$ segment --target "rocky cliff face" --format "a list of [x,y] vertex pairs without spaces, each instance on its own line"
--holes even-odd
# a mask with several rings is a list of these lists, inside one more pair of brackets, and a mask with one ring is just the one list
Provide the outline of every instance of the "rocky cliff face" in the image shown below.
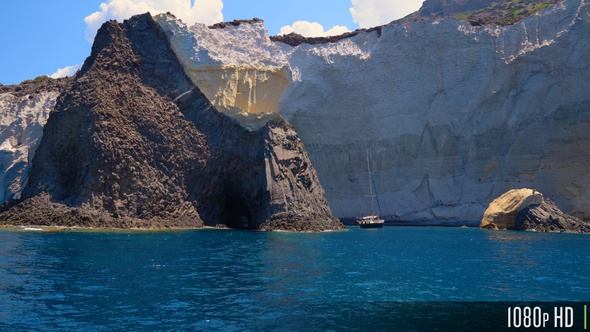
[[[478,224],[487,205],[496,197],[512,188],[531,187],[547,193],[566,211],[582,218],[590,217],[587,203],[590,198],[590,155],[585,147],[590,143],[590,67],[590,31],[589,6],[584,0],[568,0],[534,14],[514,25],[505,27],[493,26],[476,27],[460,21],[448,20],[394,24],[323,44],[270,43],[261,22],[233,27],[240,39],[223,46],[197,26],[187,29],[168,16],[159,19],[188,71],[216,64],[220,69],[232,64],[239,58],[241,68],[287,68],[291,81],[282,94],[278,112],[293,124],[305,145],[318,172],[331,208],[339,218],[352,218],[367,212],[370,203],[365,197],[365,150],[369,149],[373,157],[376,184],[383,215],[390,221],[445,224],[464,223]],[[233,96],[233,88],[216,92],[226,96]],[[254,89],[254,94],[264,93],[265,89]]]
[[333,44],[297,46],[289,51],[289,61],[294,79],[283,95],[279,112],[297,129],[317,169],[331,207],[338,217],[353,217],[369,208],[363,191],[365,149],[370,149],[373,156],[376,185],[383,213],[388,220],[417,223],[459,224],[464,221],[476,225],[489,202],[511,188],[530,187],[546,193],[565,211],[581,218],[589,218],[590,156],[586,147],[590,144],[590,28],[589,7],[585,1],[572,0],[556,5],[509,27],[475,27],[454,20],[383,27],[379,39],[376,33],[356,36]]
[[[44,129],[43,137],[32,161],[28,182],[22,193],[22,202],[10,204],[0,216],[1,223],[16,225],[20,224],[128,228],[196,227],[221,224],[231,227],[271,230],[319,231],[343,228],[327,206],[322,189],[301,142],[291,126],[279,118],[256,131],[249,131],[215,109],[206,97],[186,75],[163,31],[148,13],[119,24],[111,21],[104,24],[98,33],[90,56],[74,79],[72,87],[60,95]],[[294,186],[304,187],[298,191],[290,190]],[[267,155],[281,155],[273,159]]]
[[[156,20],[171,48],[169,61],[176,63],[171,54],[179,60],[181,66],[166,74],[168,64],[154,64],[149,71],[142,71],[144,59],[134,60],[119,69],[133,76],[141,87],[131,89],[138,94],[145,86],[156,90],[160,107],[177,107],[182,120],[193,124],[199,133],[192,144],[232,167],[235,159],[223,157],[249,148],[229,148],[229,142],[264,141],[270,129],[265,125],[280,115],[293,125],[307,150],[324,188],[331,209],[337,217],[350,218],[367,213],[371,203],[365,198],[365,150],[371,151],[374,176],[382,214],[387,220],[403,223],[478,224],[485,209],[492,200],[512,188],[530,187],[543,192],[566,212],[584,219],[589,218],[590,155],[586,147],[590,144],[590,8],[585,0],[566,0],[510,26],[474,26],[455,20],[437,20],[426,22],[402,22],[317,43],[295,38],[270,40],[261,21],[242,22],[210,28],[198,24],[189,28],[170,15],[157,16]],[[242,128],[229,130],[208,118],[215,116],[185,105],[199,102],[216,108],[238,121],[223,120]],[[250,153],[257,158],[244,157],[240,165],[253,165],[260,179],[268,177],[261,160],[271,160],[263,150]],[[219,126],[230,134],[217,143],[206,133],[210,126]],[[167,89],[160,88],[159,75],[173,77],[183,71],[188,74],[186,80],[172,79]],[[228,188],[250,188],[250,180],[240,179],[227,180]],[[121,91],[108,96],[114,100],[131,94],[121,82],[113,85]],[[201,88],[204,96],[189,98],[195,85]],[[211,207],[209,212],[199,211],[200,217],[223,213]],[[146,124],[137,129],[147,137],[152,127]],[[176,192],[178,188],[171,184],[160,189],[166,192]],[[202,200],[225,197],[219,190]],[[134,122],[137,112],[129,109],[129,121]],[[288,158],[293,165],[305,165],[294,158]],[[245,207],[234,213],[246,216]],[[158,177],[171,178],[168,174],[155,173]],[[64,105],[75,95],[58,102]],[[97,42],[101,50],[108,42]],[[305,167],[293,166],[298,170],[304,173]],[[155,160],[165,158],[154,153]],[[108,125],[118,130],[122,125]]]

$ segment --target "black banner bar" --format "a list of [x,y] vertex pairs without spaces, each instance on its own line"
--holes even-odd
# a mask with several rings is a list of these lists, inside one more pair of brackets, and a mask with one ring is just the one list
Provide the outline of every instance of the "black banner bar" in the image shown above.
[[[411,303],[399,302],[386,302],[348,303],[309,305],[299,313],[301,320],[299,326],[302,330],[359,331],[532,331],[588,331],[587,312],[590,302],[415,302]],[[285,319],[296,319],[297,314],[290,317]]]

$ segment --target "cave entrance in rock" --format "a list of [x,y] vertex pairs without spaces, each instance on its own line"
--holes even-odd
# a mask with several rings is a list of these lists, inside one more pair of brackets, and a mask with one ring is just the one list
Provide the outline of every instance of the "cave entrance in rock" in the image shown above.
[[248,202],[244,198],[239,196],[232,192],[227,193],[225,194],[223,210],[224,208],[224,218],[223,222],[226,227],[236,229],[256,229],[250,209]]

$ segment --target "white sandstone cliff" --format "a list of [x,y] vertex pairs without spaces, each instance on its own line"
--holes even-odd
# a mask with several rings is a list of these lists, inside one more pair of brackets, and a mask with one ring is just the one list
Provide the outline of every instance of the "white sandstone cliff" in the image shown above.
[[[292,78],[280,99],[279,113],[295,126],[313,161],[333,211],[339,217],[354,217],[367,212],[369,202],[366,198],[365,150],[370,148],[382,213],[389,220],[449,223],[464,221],[477,223],[490,201],[509,189],[526,186],[545,192],[567,211],[579,217],[589,217],[590,149],[590,34],[589,7],[584,0],[568,0],[507,27],[474,27],[459,21],[422,22],[383,27],[381,36],[375,31],[328,44],[291,46],[268,42],[266,32],[261,24],[244,24],[219,30],[210,30],[198,25],[190,28],[174,27],[174,20],[160,18],[160,23],[172,36],[172,43],[192,79],[220,104],[251,110],[239,101],[239,82],[253,82],[224,71],[236,67],[253,75],[276,73],[281,79]],[[255,79],[276,86],[275,90],[248,83],[244,94],[257,96],[278,93],[284,84]]]
[[[456,223],[461,220],[477,223],[489,202],[511,188],[530,187],[544,192],[566,211],[579,217],[590,217],[590,148],[590,7],[585,1],[569,0],[508,27],[476,27],[454,20],[383,27],[381,38],[371,40],[361,35],[340,43],[315,46],[303,45],[294,49],[288,57],[296,80],[284,91],[279,112],[296,127],[318,172],[332,209],[338,217],[353,217],[367,210],[369,203],[365,197],[364,153],[368,147],[372,153],[374,175],[384,217],[404,221],[428,221]],[[340,52],[344,43],[359,45],[354,53]]]
[[41,93],[19,97],[9,93],[0,94],[0,203],[13,198],[19,198],[27,179],[28,166],[32,160],[34,153],[43,133],[43,128],[51,111],[55,105],[58,92],[41,92]]

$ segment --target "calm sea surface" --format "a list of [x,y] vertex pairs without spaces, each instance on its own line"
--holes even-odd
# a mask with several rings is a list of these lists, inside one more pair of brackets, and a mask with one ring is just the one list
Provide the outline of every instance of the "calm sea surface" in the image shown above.
[[399,330],[407,330],[419,321],[428,322],[435,303],[446,303],[451,306],[464,301],[590,301],[590,235],[548,234],[517,232],[494,232],[475,229],[416,227],[389,227],[379,230],[361,230],[352,226],[347,232],[316,234],[293,234],[222,230],[204,230],[154,233],[128,232],[29,232],[0,229],[0,331],[57,330],[103,331],[118,330],[209,330],[232,331],[255,330],[364,330],[381,327],[380,322]]

